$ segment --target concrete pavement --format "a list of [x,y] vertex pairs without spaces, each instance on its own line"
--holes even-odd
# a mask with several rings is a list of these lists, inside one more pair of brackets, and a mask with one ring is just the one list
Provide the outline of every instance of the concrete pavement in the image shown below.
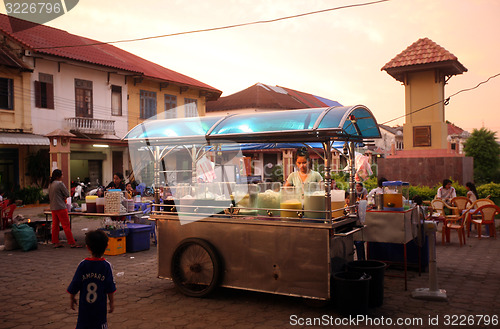
[[[212,297],[199,299],[187,297],[178,293],[171,281],[156,278],[157,264],[156,246],[152,245],[151,250],[105,257],[112,263],[117,287],[115,313],[107,315],[110,328],[265,328],[309,327],[364,328],[388,327],[404,321],[402,328],[441,328],[463,323],[469,328],[497,328],[500,315],[500,261],[500,240],[469,238],[466,246],[459,248],[457,233],[452,232],[451,244],[441,246],[439,234],[437,247],[438,261],[439,287],[446,290],[448,295],[448,302],[435,302],[412,299],[410,295],[415,288],[428,287],[428,272],[418,276],[417,272],[409,271],[408,291],[404,290],[403,278],[385,277],[385,297],[383,306],[370,309],[368,317],[356,322],[342,320],[332,306],[314,306],[299,298],[288,297],[229,289],[219,289]],[[69,308],[69,299],[66,289],[80,260],[88,255],[86,249],[54,248],[50,245],[40,244],[38,250],[27,252],[17,250],[0,252],[0,328],[11,328],[24,329],[75,328],[77,313]],[[73,222],[73,232],[77,241],[82,242],[86,231],[100,226],[100,221],[78,216]],[[16,212],[31,218],[43,217],[43,207],[35,208],[21,208]],[[389,270],[388,274],[402,274],[402,270]],[[4,231],[0,231],[0,244],[3,244]]]

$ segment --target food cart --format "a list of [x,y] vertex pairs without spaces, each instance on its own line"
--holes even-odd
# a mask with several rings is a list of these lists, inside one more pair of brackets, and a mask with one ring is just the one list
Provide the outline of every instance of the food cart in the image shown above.
[[[336,209],[332,209],[330,163],[333,146],[340,146],[353,165],[355,144],[381,137],[378,125],[371,111],[363,105],[359,106],[319,108],[231,115],[147,121],[133,128],[125,138],[129,143],[133,163],[148,162],[153,167],[155,196],[151,218],[156,220],[158,244],[158,277],[171,279],[181,292],[190,296],[205,296],[219,286],[322,300],[330,300],[332,274],[353,258],[353,234],[360,230],[354,204],[354,167],[351,173],[351,205],[342,216],[332,217]],[[319,145],[323,152],[317,152],[324,159],[324,210],[318,211],[322,216],[305,217],[302,209],[291,211],[281,206],[277,208],[261,208],[243,203],[237,196],[236,190],[241,190],[242,184],[229,178],[223,163],[239,163],[242,150],[273,142],[276,149],[283,143],[297,142],[307,146]],[[170,172],[166,160],[183,152],[193,161],[191,183],[168,184],[173,196],[169,205],[160,202],[160,188]],[[195,170],[199,161],[205,161],[207,157],[213,160],[212,174],[213,183],[199,183],[199,172]],[[213,186],[223,197],[214,198],[211,191]],[[246,197],[253,195],[248,185]],[[205,197],[190,197],[201,192]],[[141,169],[133,164],[136,173]]]

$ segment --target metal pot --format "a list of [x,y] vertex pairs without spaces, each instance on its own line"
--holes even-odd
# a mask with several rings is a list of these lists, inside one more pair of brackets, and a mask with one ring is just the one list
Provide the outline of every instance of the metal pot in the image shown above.
[[375,204],[375,208],[378,210],[383,210],[383,199],[384,195],[382,194],[375,194],[374,199]]

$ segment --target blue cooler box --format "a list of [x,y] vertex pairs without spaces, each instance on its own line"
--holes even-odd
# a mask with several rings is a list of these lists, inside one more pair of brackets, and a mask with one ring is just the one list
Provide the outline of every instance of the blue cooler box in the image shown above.
[[136,252],[150,249],[150,242],[151,226],[147,225],[128,223],[127,226],[128,230],[129,230],[126,242],[126,252]]

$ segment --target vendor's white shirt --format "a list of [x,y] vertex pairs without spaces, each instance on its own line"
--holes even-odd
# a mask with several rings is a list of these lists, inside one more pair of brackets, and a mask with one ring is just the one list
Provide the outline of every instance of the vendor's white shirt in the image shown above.
[[368,193],[368,197],[372,197],[376,194],[383,194],[384,192],[382,187],[378,187],[373,189]]

